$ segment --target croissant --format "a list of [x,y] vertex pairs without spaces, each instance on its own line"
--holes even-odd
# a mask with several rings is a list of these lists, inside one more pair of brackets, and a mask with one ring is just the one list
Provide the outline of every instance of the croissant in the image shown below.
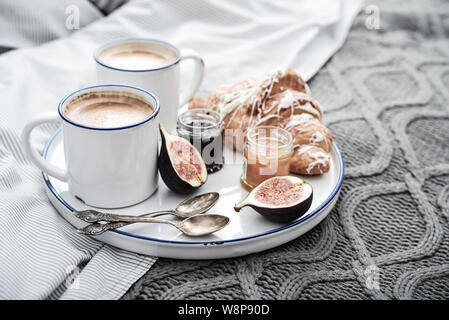
[[240,132],[241,137],[233,138],[234,149],[243,150],[244,136],[247,129],[254,126],[267,125],[282,127],[292,134],[294,147],[294,151],[290,166],[290,172],[307,175],[315,175],[328,172],[330,167],[330,158],[329,154],[332,144],[332,136],[328,129],[321,123],[323,113],[321,105],[311,97],[310,89],[301,77],[294,70],[289,69],[285,70],[277,70],[262,79],[250,78],[239,81],[230,86],[217,87],[209,96],[194,97],[189,104],[189,108],[207,108],[212,109],[220,113],[224,120],[225,129],[241,129],[233,132]]

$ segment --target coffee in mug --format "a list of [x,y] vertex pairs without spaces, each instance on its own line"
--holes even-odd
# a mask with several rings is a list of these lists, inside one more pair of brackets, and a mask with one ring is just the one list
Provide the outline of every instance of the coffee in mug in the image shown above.
[[[59,180],[67,182],[69,193],[90,206],[105,208],[117,208],[133,205],[146,199],[157,189],[158,181],[157,159],[158,155],[158,126],[159,102],[155,95],[143,89],[124,85],[101,85],[85,88],[71,93],[62,100],[58,107],[58,114],[39,115],[23,128],[22,139],[25,148],[35,165],[47,174]],[[44,159],[30,143],[30,137],[34,128],[41,124],[56,121],[62,123],[62,130],[65,160],[65,168],[58,167]]]
[[85,93],[79,96],[68,104],[64,111],[64,115],[71,120],[82,125],[99,128],[111,128],[127,126],[140,122],[149,117],[154,112],[154,107],[150,104],[139,97],[128,93],[119,94],[113,91],[97,92]]
[[[160,101],[161,107],[160,120],[170,132],[175,133],[179,107],[190,101],[200,87],[204,72],[204,64],[202,58],[194,51],[190,49],[179,49],[171,44],[160,40],[141,38],[130,38],[111,41],[99,47],[93,55],[97,65],[97,76],[99,83],[121,83],[142,88],[154,93]],[[182,92],[180,92],[180,62],[189,59],[195,63],[191,75],[192,79],[186,83]]]
[[177,57],[176,52],[160,45],[146,42],[127,42],[123,43],[120,43],[106,48],[98,54],[98,59],[103,63],[115,68],[135,70],[144,70],[158,68],[168,65],[176,61]]

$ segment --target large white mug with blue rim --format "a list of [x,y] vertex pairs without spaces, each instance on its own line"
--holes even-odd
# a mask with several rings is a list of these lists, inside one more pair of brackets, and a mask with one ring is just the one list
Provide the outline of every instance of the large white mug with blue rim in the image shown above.
[[[158,181],[157,159],[158,155],[158,116],[160,112],[159,102],[155,95],[144,89],[123,85],[101,85],[81,89],[66,96],[59,104],[57,113],[39,115],[32,121],[26,125],[22,132],[22,139],[25,149],[36,166],[49,175],[67,183],[71,194],[89,205],[104,208],[117,208],[133,205],[146,199],[157,189]],[[60,122],[62,127],[64,153],[65,157],[65,168],[58,167],[42,157],[31,144],[30,139],[33,129],[46,122]]]
[[[164,124],[168,131],[175,132],[179,107],[187,103],[195,94],[199,88],[203,79],[204,71],[204,64],[202,59],[193,49],[180,49],[169,43],[159,40],[143,38],[126,38],[108,42],[100,46],[94,53],[97,69],[97,76],[99,83],[120,83],[140,87],[152,92],[158,97],[161,107],[160,121]],[[194,66],[191,75],[191,81],[186,82],[184,90],[180,93],[180,61],[192,60]]]

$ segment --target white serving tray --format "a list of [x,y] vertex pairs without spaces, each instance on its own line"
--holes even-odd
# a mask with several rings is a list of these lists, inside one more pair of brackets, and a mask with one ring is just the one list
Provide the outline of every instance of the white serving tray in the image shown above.
[[[220,199],[209,212],[227,215],[231,220],[230,224],[223,229],[211,235],[197,238],[187,237],[173,227],[165,224],[132,224],[116,230],[108,231],[94,238],[114,246],[141,254],[170,258],[187,259],[215,259],[241,256],[275,247],[297,238],[314,227],[325,218],[337,201],[344,176],[344,162],[337,146],[334,142],[331,154],[331,168],[328,173],[318,176],[303,176],[313,186],[314,196],[311,207],[307,213],[298,219],[288,224],[279,224],[268,221],[251,208],[243,208],[239,214],[233,210],[233,205],[245,197],[247,193],[241,186],[239,181],[242,170],[242,155],[236,154],[236,164],[227,164],[218,172],[209,175],[208,180],[195,194],[214,191],[220,193]],[[67,184],[43,173],[44,185],[50,200],[63,217],[76,228],[85,227],[86,223],[73,216],[73,210],[82,210],[90,208],[69,193]],[[188,196],[171,192],[160,178],[158,190],[146,201],[130,207],[103,211],[108,212],[136,215],[164,209],[173,209]],[[61,133],[58,129],[45,146],[42,156],[57,165],[63,167],[65,163]]]

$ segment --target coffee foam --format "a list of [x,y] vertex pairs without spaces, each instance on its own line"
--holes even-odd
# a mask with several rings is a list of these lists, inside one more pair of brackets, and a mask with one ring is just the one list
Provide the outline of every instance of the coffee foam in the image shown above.
[[146,119],[152,115],[154,111],[153,105],[139,96],[128,93],[119,93],[115,91],[103,91],[99,92],[91,92],[80,95],[69,102],[66,106],[63,114],[72,121],[79,124],[91,127],[100,128],[114,128],[136,124]]
[[126,43],[117,44],[109,47],[100,52],[98,57],[101,62],[107,65],[115,68],[133,70],[144,70],[158,68],[168,65],[175,61],[177,58],[177,53],[172,49],[160,44],[145,42],[124,42]]

